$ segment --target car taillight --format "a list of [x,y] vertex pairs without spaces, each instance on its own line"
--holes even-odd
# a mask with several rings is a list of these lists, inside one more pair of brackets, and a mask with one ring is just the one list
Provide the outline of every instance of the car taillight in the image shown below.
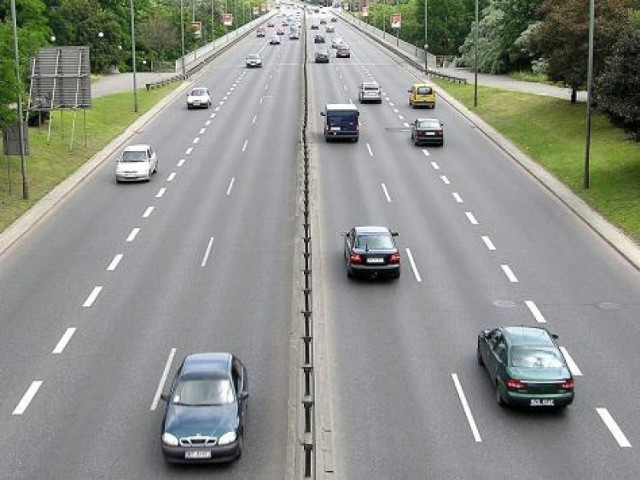
[[400,254],[398,253],[394,253],[390,255],[389,259],[389,263],[392,264],[396,264],[400,263]]
[[441,130],[436,132],[436,136],[442,137],[443,135],[443,131]]
[[572,390],[574,389],[575,385],[575,383],[573,379],[565,379],[561,386],[563,389]]
[[511,390],[517,390],[526,389],[526,385],[522,382],[518,380],[514,379],[509,379],[506,383],[507,388]]
[[355,263],[357,264],[362,263],[362,257],[358,254],[353,253],[351,254],[350,255],[350,263]]

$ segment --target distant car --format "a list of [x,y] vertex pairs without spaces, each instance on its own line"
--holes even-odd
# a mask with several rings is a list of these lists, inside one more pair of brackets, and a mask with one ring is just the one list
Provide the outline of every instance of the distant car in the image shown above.
[[343,39],[340,37],[334,37],[332,41],[331,47],[334,49],[337,49],[339,45],[340,45],[343,43]]
[[333,16],[332,16],[330,20],[332,22],[336,22],[338,21],[337,17]]
[[162,395],[162,399],[167,402],[161,429],[161,445],[165,460],[172,463],[209,463],[235,460],[242,455],[243,439],[248,401],[248,376],[246,368],[238,358],[229,353],[197,353],[186,356],[175,375],[168,395]]
[[246,67],[248,68],[252,68],[256,67],[257,68],[262,67],[262,60],[260,54],[256,53],[252,53],[247,55],[245,60],[246,62]]
[[273,27],[275,26],[274,22],[270,21],[267,23],[267,27]]
[[280,27],[278,27],[276,31],[276,34],[279,35],[284,35],[285,33],[284,28]]
[[380,87],[377,82],[362,82],[358,88],[358,98],[360,103],[370,102],[381,103],[382,101],[382,91]]
[[350,58],[350,54],[351,52],[349,47],[345,44],[340,44],[337,48],[336,53],[336,57],[339,58]]
[[327,20],[325,18],[321,18],[319,22],[321,24],[327,24]]
[[411,138],[416,146],[423,144],[432,144],[440,146],[444,146],[444,137],[443,124],[438,119],[428,118],[421,118],[414,121],[411,126]]
[[333,33],[335,32],[335,28],[331,25],[328,25],[325,29],[326,33]]
[[263,27],[258,27],[256,31],[256,36],[259,37],[265,37],[266,35],[266,29]]
[[287,27],[289,24],[287,20],[283,20],[285,21],[282,21],[281,26],[283,27]]
[[197,108],[208,108],[211,106],[212,102],[211,94],[208,88],[201,87],[197,87],[192,89],[188,92],[186,101],[188,109]]
[[278,45],[281,43],[280,39],[277,35],[273,35],[270,39],[269,43],[272,45]]
[[310,27],[311,30],[317,30],[319,29],[319,25],[315,23],[312,23]]
[[575,383],[562,352],[556,342],[557,337],[541,327],[512,326],[480,331],[477,338],[477,364],[485,366],[495,390],[496,400],[499,405],[510,405],[537,408],[551,407],[556,408],[565,407],[573,403]]
[[314,37],[314,43],[325,43],[325,37],[321,34],[316,34]]
[[329,51],[327,50],[316,50],[315,53],[315,63],[329,63]]
[[298,32],[299,31],[292,31],[289,35],[289,39],[293,39],[293,40],[301,38]]
[[150,181],[152,174],[158,171],[158,160],[156,152],[150,145],[144,144],[132,145],[125,148],[118,159],[115,172],[116,182],[135,181]]
[[377,226],[356,226],[345,234],[344,252],[347,274],[350,278],[359,275],[365,275],[371,278],[376,278],[380,276],[389,276],[395,278],[400,277],[400,254],[394,239],[398,234],[385,227]]

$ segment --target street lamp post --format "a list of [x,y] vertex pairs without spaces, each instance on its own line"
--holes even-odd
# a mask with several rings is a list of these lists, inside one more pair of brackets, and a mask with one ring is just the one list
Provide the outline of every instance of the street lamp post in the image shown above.
[[29,197],[27,177],[25,151],[24,124],[22,107],[21,82],[19,62],[18,35],[16,16],[16,7],[15,0],[11,0],[11,10],[14,38],[14,48],[16,71],[17,91],[18,122],[20,149],[21,167],[23,194],[23,199],[28,199]]
[[428,31],[427,26],[428,13],[427,15],[428,0],[423,0],[425,1],[424,14],[424,31],[425,41],[424,45],[425,59],[425,72],[428,72],[428,39],[427,35]]
[[[400,28],[399,26],[396,30],[396,46],[399,46],[399,36]],[[399,0],[396,0],[396,10],[399,14]]]
[[185,55],[185,43],[184,20],[184,0],[180,0],[180,8],[181,30],[181,52],[182,56],[181,59],[182,75],[183,79],[186,78]]
[[134,111],[137,115],[138,111],[137,81],[136,53],[135,34],[134,7],[134,0],[130,0],[130,12],[131,32],[132,54],[132,60],[133,82],[134,104]]
[[479,25],[479,17],[478,0],[475,0],[475,29],[474,52],[474,108],[477,107],[477,96],[478,98],[477,89],[478,83],[477,79],[478,73],[478,41],[479,33],[478,35]]
[[587,84],[587,115],[586,140],[583,186],[585,189],[589,189],[590,185],[590,151],[591,129],[592,92],[593,62],[594,36],[594,30],[595,4],[594,0],[590,0],[589,5],[589,35],[588,40],[589,44],[588,49],[588,61]]

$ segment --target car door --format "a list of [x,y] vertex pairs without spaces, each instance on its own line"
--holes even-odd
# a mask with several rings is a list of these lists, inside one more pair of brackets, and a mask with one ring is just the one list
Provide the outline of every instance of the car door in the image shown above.
[[354,237],[355,233],[353,229],[351,230],[345,234],[345,243],[344,250],[345,258],[347,262],[348,265],[351,252],[353,245]]
[[491,375],[494,382],[498,381],[499,378],[503,378],[504,376],[507,359],[507,346],[505,338],[500,334],[496,339],[495,343],[492,349],[493,361],[492,360],[493,367]]

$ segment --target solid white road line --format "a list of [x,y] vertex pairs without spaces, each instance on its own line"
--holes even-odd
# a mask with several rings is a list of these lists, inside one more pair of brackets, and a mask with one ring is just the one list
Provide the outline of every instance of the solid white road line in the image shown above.
[[458,377],[456,373],[452,373],[451,375],[458,395],[469,424],[475,441],[478,442],[482,442],[479,432],[465,395]]
[[582,376],[583,374],[565,347],[561,346],[559,347],[562,352],[564,356],[568,366],[573,376]]
[[246,149],[248,144],[248,140],[245,140],[245,141],[242,148],[242,152],[244,152]]
[[101,286],[95,286],[94,288],[83,304],[83,307],[91,307],[95,301],[102,290],[104,288]]
[[440,177],[444,184],[449,185],[451,183],[447,176],[445,175],[443,175]]
[[148,218],[151,214],[153,212],[154,208],[153,206],[149,206],[145,211],[143,215],[143,218]]
[[122,259],[123,258],[123,254],[116,254],[107,268],[107,271],[113,271],[115,270]]
[[631,444],[611,415],[606,408],[595,408],[598,414],[609,430],[620,447],[625,448],[631,448]]
[[369,143],[366,143],[366,146],[368,150],[370,156],[373,157],[373,152]]
[[226,195],[229,196],[235,181],[235,177],[234,176],[231,180],[227,190]]
[[471,224],[476,225],[480,224],[479,223],[471,212],[465,212],[465,214]]
[[199,135],[201,135],[205,133],[206,132],[206,128],[201,128],[199,132]]
[[185,150],[185,155],[190,155],[192,153],[193,149],[193,147],[188,147],[186,151]]
[[201,263],[201,267],[205,267],[209,257],[212,247],[214,241],[214,237],[211,237],[209,241],[203,258]]
[[418,282],[422,282],[421,277],[418,271],[414,260],[411,252],[409,248],[406,248],[407,257],[408,257],[414,274],[417,281]]
[[507,264],[502,264],[501,267],[508,279],[511,283],[518,283],[518,279],[517,278],[511,269]]
[[137,228],[133,228],[126,240],[126,242],[133,242],[140,231],[140,228],[136,227]]
[[252,122],[252,124],[255,124],[257,119],[257,115],[258,114],[254,115]]
[[44,381],[33,381],[32,383],[18,404],[13,411],[12,415],[22,415],[26,410],[38,391]]
[[429,156],[430,155],[427,149],[423,149],[422,151],[425,156]]
[[439,170],[440,168],[438,164],[436,164],[438,163],[433,161],[431,162],[430,162],[432,167],[436,170]]
[[172,172],[167,178],[167,182],[169,182],[173,181],[175,177],[177,174],[176,172]]
[[172,348],[170,352],[164,369],[151,405],[151,411],[154,411],[157,407],[163,389],[174,357],[176,352],[176,348]]
[[184,164],[186,160],[186,159],[182,158],[184,159],[180,159],[177,164],[177,167],[182,167]]
[[464,203],[460,195],[456,192],[452,192],[452,195],[456,202],[460,204]]
[[381,185],[385,196],[388,203],[391,203],[391,199],[386,186],[383,182]]
[[77,328],[72,327],[67,329],[61,338],[52,352],[52,354],[61,354],[64,350],[66,346],[75,332]]
[[200,137],[195,137],[193,141],[191,142],[194,144],[195,144],[199,143]]
[[535,320],[539,323],[546,323],[546,320],[535,303],[532,301],[528,300],[524,302],[534,317]]
[[162,187],[158,192],[156,195],[156,198],[162,198],[166,191],[166,187]]
[[486,246],[488,250],[493,251],[497,250],[496,249],[496,247],[488,236],[483,236],[481,237]]

